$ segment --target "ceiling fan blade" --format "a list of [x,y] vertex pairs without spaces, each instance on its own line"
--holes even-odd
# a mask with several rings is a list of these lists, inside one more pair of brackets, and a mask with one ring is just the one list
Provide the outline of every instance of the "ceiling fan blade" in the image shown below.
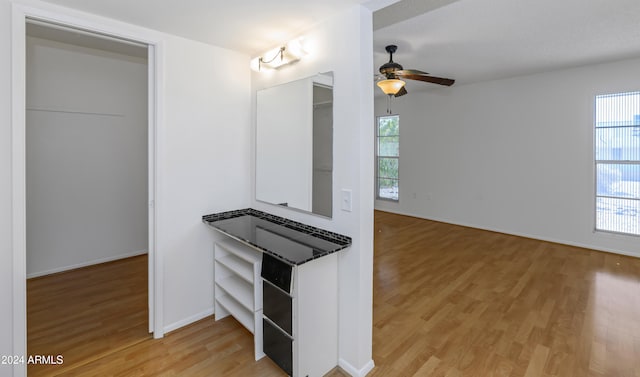
[[400,77],[407,79],[416,80],[426,82],[433,83],[441,85],[450,86],[454,84],[455,80],[446,78],[442,78],[433,76],[415,75],[403,75]]
[[400,70],[396,70],[394,73],[398,75],[427,75],[428,73],[423,71],[412,69],[404,69]]
[[393,96],[395,97],[399,97],[404,95],[408,93],[405,87],[404,86]]

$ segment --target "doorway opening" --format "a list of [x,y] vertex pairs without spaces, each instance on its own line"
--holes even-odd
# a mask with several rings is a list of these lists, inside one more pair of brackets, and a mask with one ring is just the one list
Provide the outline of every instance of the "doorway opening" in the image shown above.
[[[85,20],[72,15],[15,4],[12,8],[12,113],[13,225],[13,354],[27,356],[27,278],[45,279],[37,276],[54,276],[63,274],[68,270],[100,263],[104,266],[121,261],[123,256],[136,261],[146,271],[145,288],[146,301],[144,305],[146,334],[152,333],[156,339],[165,335],[162,327],[162,306],[162,266],[156,252],[156,169],[158,106],[161,96],[157,55],[159,42],[152,37],[123,30],[117,24],[109,25],[90,19]],[[27,60],[27,39],[38,36],[28,35],[27,28],[31,23],[45,29],[47,34],[72,33],[78,40],[94,38],[100,44],[119,44],[125,50],[135,48],[146,53],[146,67],[141,71],[147,86],[142,89],[145,100],[141,113],[146,116],[140,129],[144,134],[137,137],[146,141],[145,150],[136,152],[145,156],[144,169],[136,172],[138,184],[143,183],[146,194],[135,203],[145,209],[142,221],[137,221],[139,247],[123,248],[119,245],[112,247],[120,251],[119,256],[96,253],[104,244],[104,239],[94,238],[89,254],[64,255],[57,257],[50,255],[36,263],[28,260],[27,246],[36,248],[40,239],[31,240],[32,220],[45,228],[38,214],[47,211],[31,211],[40,204],[31,200],[34,194],[46,204],[53,206],[52,194],[43,195],[38,184],[34,187],[31,172],[33,152],[55,151],[60,161],[90,162],[89,153],[99,151],[104,155],[126,155],[121,148],[105,148],[112,138],[104,127],[90,138],[86,138],[82,148],[55,148],[55,143],[48,144],[42,140],[63,139],[63,135],[74,127],[83,131],[76,120],[82,118],[97,129],[96,124],[111,125],[122,130],[127,117],[117,111],[92,108],[88,96],[76,95],[82,105],[76,108],[63,102],[75,96],[48,85],[55,98],[51,107],[44,106],[43,97],[26,98],[33,82],[27,83]],[[104,183],[87,190],[77,191],[73,207],[89,206],[92,210],[105,196],[123,198],[123,187],[109,186],[110,176],[104,172],[85,180],[85,184]],[[103,225],[94,221],[99,217],[109,215],[102,210],[80,212],[66,211],[46,220],[53,222],[71,222],[73,215],[80,213],[85,225],[75,225],[80,228],[70,234],[58,231],[51,233],[60,238],[75,238],[74,242],[85,236],[92,222],[97,227]],[[74,173],[58,171],[57,183],[66,182],[67,187],[57,187],[58,192],[69,195],[92,170],[104,166],[107,159],[94,157],[93,161]],[[32,120],[41,121],[44,117],[49,119],[40,123],[57,126],[59,132],[53,132],[55,127],[43,131],[49,135],[35,143],[27,143],[27,133],[32,131],[27,126]],[[92,59],[107,60],[123,52],[108,51],[86,55]],[[91,64],[69,65],[65,68],[70,71],[94,68]],[[112,225],[108,230],[113,238],[129,238]],[[26,376],[26,365],[14,365],[14,376]],[[110,195],[100,195],[99,188],[110,187]],[[85,94],[100,90],[94,86],[84,90]],[[107,97],[102,97],[103,105],[112,104]],[[47,167],[37,168],[55,176]],[[57,44],[65,41],[50,41],[43,44]],[[54,75],[48,78],[54,81],[62,78]],[[87,49],[91,47],[79,45],[73,48]],[[42,146],[41,150],[30,148],[35,146]],[[105,301],[117,300],[115,296]],[[52,48],[48,53],[55,55]]]
[[[63,26],[27,19],[26,30],[26,100],[25,117],[26,185],[27,349],[28,355],[59,355],[67,360],[55,370],[70,368],[112,350],[148,339],[147,272],[144,265],[148,248],[148,82],[148,45],[126,42]],[[48,373],[51,365],[29,365],[29,374]]]

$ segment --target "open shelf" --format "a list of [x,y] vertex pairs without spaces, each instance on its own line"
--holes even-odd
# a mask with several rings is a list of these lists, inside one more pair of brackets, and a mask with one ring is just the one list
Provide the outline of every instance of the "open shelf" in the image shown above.
[[246,328],[252,333],[255,333],[254,324],[254,312],[247,310],[244,306],[240,304],[233,298],[228,295],[222,295],[216,298],[217,302],[221,305],[237,320]]
[[229,315],[233,316],[237,321],[254,334],[254,353],[256,361],[264,356],[263,347],[262,320],[262,280],[260,276],[262,257],[262,253],[236,240],[230,238],[216,242],[214,249],[214,294],[216,321]]
[[235,254],[230,254],[215,260],[226,267],[248,282],[248,283],[253,284],[254,280],[254,276],[253,265],[246,262],[246,261],[239,258]]
[[261,261],[261,253],[237,241],[230,239],[231,240],[219,241],[217,244],[228,252],[232,253],[243,260],[252,264]]
[[234,298],[248,310],[254,312],[254,298],[253,287],[243,279],[235,275],[233,275],[216,282],[218,286]]

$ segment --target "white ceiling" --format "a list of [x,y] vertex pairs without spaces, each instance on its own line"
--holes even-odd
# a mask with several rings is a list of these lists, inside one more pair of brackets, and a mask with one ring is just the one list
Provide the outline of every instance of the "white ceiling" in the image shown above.
[[190,39],[256,56],[292,38],[310,26],[323,20],[355,4],[362,4],[368,0],[238,0],[232,1],[210,0],[182,0],[178,1],[138,0],[47,0],[47,2],[96,14],[180,36]]
[[[52,3],[93,13],[234,50],[255,56],[295,36],[310,26],[356,4],[362,4],[373,10],[385,7],[374,13],[374,70],[389,59],[383,46],[395,43],[399,48],[393,59],[405,67],[427,71],[434,75],[456,79],[456,85],[620,59],[640,56],[640,0],[401,0],[248,0],[231,1],[205,0],[158,1],[154,0],[47,0]],[[437,85],[408,81],[408,91],[445,89]]]
[[[376,72],[379,66],[389,60],[384,48],[387,44],[398,44],[398,50],[393,59],[407,68],[424,70],[436,76],[456,79],[456,85],[528,74],[551,70],[640,56],[640,1],[636,0],[461,0],[457,1],[440,1],[444,6],[401,22],[374,30],[374,65]],[[407,80],[407,91],[441,88],[440,86]]]

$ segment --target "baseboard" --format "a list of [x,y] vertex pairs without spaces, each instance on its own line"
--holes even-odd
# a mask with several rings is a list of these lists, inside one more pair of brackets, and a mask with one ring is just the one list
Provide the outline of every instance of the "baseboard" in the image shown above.
[[348,362],[343,359],[339,359],[338,365],[343,371],[347,373],[353,377],[364,377],[373,369],[375,365],[373,360],[369,360],[361,369],[356,368]]
[[210,316],[214,315],[214,309],[212,306],[211,308],[181,320],[168,325],[164,327],[164,331],[165,335],[170,332],[193,323]]
[[137,256],[149,253],[146,249],[129,253],[103,258],[77,264],[57,268],[39,272],[31,273],[27,273],[27,279],[58,273],[85,267],[94,265]]
[[[428,217],[408,212],[385,209],[374,209],[377,211],[384,212],[406,216],[427,220],[482,230],[531,239],[560,244],[572,246],[609,253],[640,258],[640,254],[624,250],[602,247],[600,246],[549,237],[534,235],[522,232],[507,231],[502,229],[488,227],[470,223],[456,222],[435,217]],[[616,237],[613,235],[609,235],[603,232],[603,236],[611,236]],[[635,237],[633,236],[624,236],[627,237]]]

